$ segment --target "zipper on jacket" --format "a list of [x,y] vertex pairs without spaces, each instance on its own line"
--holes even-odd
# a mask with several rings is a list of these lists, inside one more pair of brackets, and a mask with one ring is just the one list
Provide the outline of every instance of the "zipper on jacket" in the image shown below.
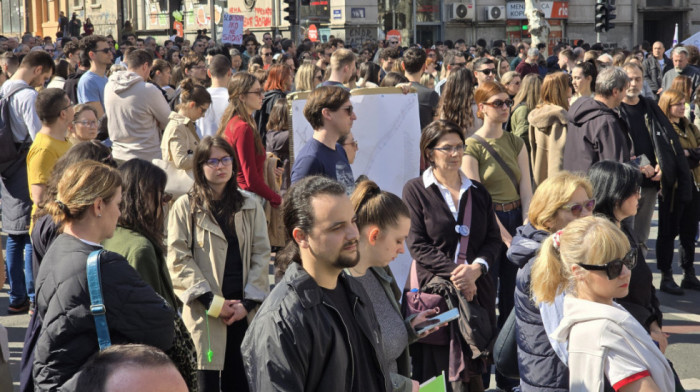
[[[374,336],[375,342],[372,346],[374,354],[375,360],[379,366],[381,372],[384,380],[386,377],[385,373],[385,369],[383,369],[382,364],[379,358],[376,347],[379,346],[379,337],[376,328],[372,330]],[[358,301],[359,297],[355,296],[353,306],[352,312],[353,310],[353,315],[356,315],[356,308]]]
[[[336,312],[342,323],[345,330],[348,346],[350,350],[351,368],[351,380],[350,389],[351,391],[353,386],[354,380],[354,355],[352,347],[352,343],[350,339],[349,333],[349,329],[348,329],[346,324],[339,311],[332,305],[324,300],[323,304],[332,309]],[[353,308],[353,314],[354,312],[354,306]]]

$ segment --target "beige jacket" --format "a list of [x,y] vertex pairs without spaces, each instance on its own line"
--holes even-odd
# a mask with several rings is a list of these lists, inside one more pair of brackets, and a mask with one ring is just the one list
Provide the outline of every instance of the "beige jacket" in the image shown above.
[[193,170],[194,162],[194,152],[200,140],[195,128],[195,123],[188,118],[173,111],[169,116],[169,122],[165,129],[161,143],[162,160],[173,162],[177,169],[189,171]]
[[528,139],[531,147],[530,156],[533,178],[536,185],[538,185],[551,176],[563,170],[563,154],[567,131],[567,113],[565,109],[557,105],[548,104],[541,107],[533,109],[528,115]]
[[[224,365],[224,356],[226,344],[226,324],[218,316],[223,303],[221,284],[223,280],[227,247],[227,242],[212,213],[196,206],[194,221],[196,226],[194,252],[191,251],[192,236],[192,219],[189,196],[185,195],[176,200],[169,214],[167,248],[167,264],[175,293],[184,304],[182,318],[195,343],[197,350],[198,370],[222,370]],[[235,216],[236,233],[243,262],[243,276],[244,298],[262,302],[269,293],[269,281],[268,274],[270,258],[270,250],[265,215],[260,204],[245,194],[245,202],[241,209]],[[204,306],[195,299],[209,291],[216,295],[209,310],[208,324],[212,350],[214,354],[211,362],[207,361],[207,353],[209,346],[207,335],[206,315]],[[257,307],[247,315],[248,324],[253,320]]]

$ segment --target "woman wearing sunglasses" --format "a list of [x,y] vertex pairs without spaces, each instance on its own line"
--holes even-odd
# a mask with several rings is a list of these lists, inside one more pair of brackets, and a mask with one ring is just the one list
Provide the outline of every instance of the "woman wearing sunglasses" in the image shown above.
[[569,372],[569,390],[573,392],[604,391],[607,383],[617,391],[675,391],[675,385],[673,373],[667,360],[639,322],[624,308],[613,300],[628,295],[631,275],[630,270],[635,267],[637,250],[631,248],[625,234],[606,217],[587,217],[574,221],[545,240],[532,268],[532,291],[536,304],[553,303],[560,292],[566,292],[563,304],[565,316],[551,336],[557,340],[568,344],[567,361]]
[[639,169],[630,165],[612,161],[600,161],[592,166],[588,174],[593,187],[596,201],[595,214],[606,218],[618,226],[626,236],[630,245],[636,252],[635,266],[632,270],[629,286],[629,294],[620,298],[616,301],[628,310],[646,330],[658,344],[661,351],[665,352],[668,343],[666,334],[661,331],[662,314],[652,281],[652,273],[646,262],[644,255],[637,240],[632,226],[621,221],[636,215],[641,189],[642,175]]
[[205,137],[196,148],[194,156],[194,184],[190,193],[179,198],[173,205],[169,217],[167,243],[167,262],[175,293],[183,304],[182,317],[195,342],[196,347],[199,391],[249,391],[240,351],[240,346],[248,326],[260,304],[269,292],[268,271],[270,249],[265,216],[261,205],[246,193],[239,191],[236,181],[237,166],[233,148],[221,137]]
[[532,302],[531,283],[531,272],[535,257],[545,239],[578,218],[590,216],[595,205],[592,186],[586,178],[563,170],[543,181],[534,193],[528,214],[529,223],[518,228],[507,254],[509,260],[520,268],[517,273],[514,306],[520,380],[520,390],[526,392],[568,390],[568,372],[565,347],[552,339],[548,339],[548,335],[556,328],[563,316],[562,307],[564,297],[563,293],[556,297],[553,304],[543,304],[538,307]]
[[[503,131],[503,125],[508,119],[513,102],[502,85],[492,82],[485,82],[476,90],[475,97],[478,110],[477,116],[484,120],[483,126],[477,130],[473,136],[467,139],[461,169],[468,178],[481,182],[491,195],[503,242],[509,247],[515,231],[527,218],[528,210],[532,193],[528,155],[522,139],[511,133]],[[498,299],[499,318],[497,326],[501,327],[513,308],[515,282],[517,267],[508,261],[505,255],[506,248],[502,248],[502,253],[495,264],[491,276],[495,283],[500,279]],[[511,381],[497,373],[497,385],[503,389],[509,389]]]

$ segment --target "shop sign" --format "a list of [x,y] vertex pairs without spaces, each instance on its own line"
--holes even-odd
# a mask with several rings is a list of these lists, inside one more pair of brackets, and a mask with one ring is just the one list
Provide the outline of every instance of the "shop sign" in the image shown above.
[[[568,19],[568,2],[556,1],[540,1],[539,5],[546,19]],[[515,2],[506,2],[506,19],[523,20],[528,19],[525,15],[525,3],[517,1]]]
[[333,19],[342,19],[342,10],[340,9],[337,9],[333,10]]
[[313,42],[319,41],[318,40],[318,31],[317,27],[313,24],[311,24],[308,29],[308,38]]

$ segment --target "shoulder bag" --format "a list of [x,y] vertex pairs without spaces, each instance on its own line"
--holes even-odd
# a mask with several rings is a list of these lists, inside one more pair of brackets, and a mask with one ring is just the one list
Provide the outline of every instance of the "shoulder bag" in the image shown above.
[[503,159],[487,141],[478,135],[474,134],[471,137],[481,144],[487,151],[497,162],[502,168],[506,174],[509,178],[515,188],[517,193],[520,194],[520,187],[517,178],[513,172]]

